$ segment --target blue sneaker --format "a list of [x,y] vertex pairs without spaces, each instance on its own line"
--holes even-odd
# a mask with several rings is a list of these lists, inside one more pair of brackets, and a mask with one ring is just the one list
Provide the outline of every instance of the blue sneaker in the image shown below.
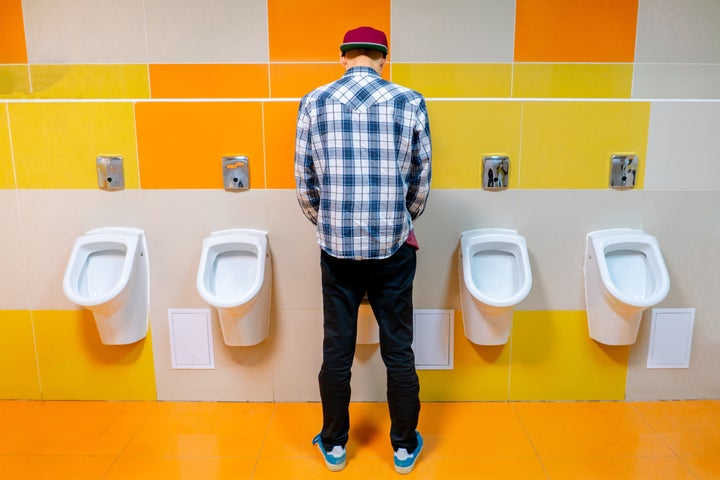
[[316,435],[312,441],[313,445],[317,445],[325,461],[327,468],[331,471],[335,472],[343,470],[346,464],[346,451],[344,447],[337,445],[333,447],[331,451],[326,451],[322,443],[320,434]]
[[416,433],[418,444],[415,450],[411,454],[404,448],[399,448],[394,454],[394,464],[396,472],[400,474],[409,474],[414,468],[416,462],[423,448],[423,438],[417,430]]

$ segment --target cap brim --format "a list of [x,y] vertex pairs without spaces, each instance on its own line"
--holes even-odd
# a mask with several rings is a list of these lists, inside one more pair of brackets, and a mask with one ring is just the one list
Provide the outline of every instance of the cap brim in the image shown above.
[[388,50],[386,46],[381,44],[376,43],[360,42],[350,42],[341,44],[340,48],[341,52],[345,52],[352,49],[357,49],[361,48],[375,50],[387,54]]

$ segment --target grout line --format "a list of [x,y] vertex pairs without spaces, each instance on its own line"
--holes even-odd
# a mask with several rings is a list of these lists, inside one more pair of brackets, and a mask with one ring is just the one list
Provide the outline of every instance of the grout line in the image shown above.
[[146,0],[142,0],[143,22],[144,32],[145,58],[147,70],[147,78],[148,92],[149,98],[152,98],[152,91],[150,69],[150,63],[148,31],[147,12],[147,7]]
[[[245,97],[207,98],[203,97],[191,98],[180,98],[18,98],[0,98],[0,102],[7,104],[78,103],[268,103],[299,102],[302,97],[279,97],[275,98],[265,97]],[[543,103],[700,103],[713,104],[720,103],[720,98],[623,98],[619,97],[607,98],[560,98],[538,97],[424,97],[429,102],[472,102]]]
[[[261,121],[260,125],[261,131],[262,148],[263,164],[263,190],[268,188],[267,168],[268,162],[267,142],[266,135],[267,133],[265,128],[266,112],[265,103],[261,103],[260,107],[261,109]],[[252,183],[252,179],[250,177],[249,182]],[[267,209],[267,204],[265,206]]]
[[641,419],[659,440],[672,452],[674,456],[683,466],[694,479],[699,479],[692,469],[683,459],[680,453],[675,450],[665,439],[663,435],[659,432],[656,429],[652,424],[635,406],[635,402],[626,401],[625,403],[627,403],[639,419]]
[[[15,201],[19,239],[21,247],[25,245],[22,221],[23,217],[21,213],[17,172],[15,154],[15,149],[13,143],[12,130],[10,116],[9,105],[5,104],[6,119],[7,125],[9,148],[10,146],[10,159],[12,164],[15,190]],[[36,371],[40,400],[43,400],[43,390],[40,366],[39,352],[37,342],[37,335],[33,309],[29,309],[32,338]],[[22,272],[29,272],[27,264],[27,255],[22,254]],[[30,291],[31,289],[26,289],[26,304],[31,306]],[[27,276],[22,280],[28,281]]]
[[525,433],[526,437],[531,445],[540,464],[543,470],[544,475],[547,479],[551,478],[546,467],[542,457],[539,452],[524,422],[523,421],[522,417],[517,409],[517,402],[509,402],[513,409],[524,433]]
[[272,403],[272,413],[269,421],[267,424],[264,436],[257,454],[253,468],[249,478],[251,479],[255,478],[259,462],[270,432],[272,425],[275,420],[276,412],[278,407],[278,403],[274,400]]

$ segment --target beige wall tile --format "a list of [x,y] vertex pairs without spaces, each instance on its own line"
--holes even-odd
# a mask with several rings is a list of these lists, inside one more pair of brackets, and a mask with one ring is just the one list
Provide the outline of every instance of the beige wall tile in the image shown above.
[[128,0],[120,2],[112,0],[73,0],[69,2],[59,2],[51,0],[31,0],[23,2],[23,10],[29,63],[34,64],[111,63],[147,63],[143,0]]
[[639,4],[635,62],[652,62],[681,63],[720,63],[720,4],[713,0],[688,0],[681,2],[670,0],[641,0]]
[[633,82],[632,98],[669,99],[687,99],[691,98],[708,99],[720,99],[720,64],[691,65],[687,64],[635,64]]
[[717,128],[720,123],[720,102],[654,102],[651,108],[648,146],[647,171],[645,177],[645,189],[720,189],[720,164],[717,160],[720,150],[720,138],[717,134]]
[[233,0],[216,0],[199,2],[194,0],[145,0],[147,19],[147,40],[149,63],[204,63],[267,62],[269,57],[266,0],[245,0],[240,2]]
[[141,227],[140,208],[140,192],[129,190],[115,192],[95,191],[22,190],[17,192],[18,198],[22,244],[21,249],[28,283],[24,284],[29,303],[26,308],[42,310],[68,310],[76,308],[64,295],[62,281],[72,250],[75,239],[92,229],[107,226]]
[[0,237],[0,310],[19,310],[26,309],[29,302],[28,285],[28,275],[23,254],[23,239],[20,228],[17,194],[15,190],[0,190],[0,223],[3,227],[3,233]]
[[430,0],[392,0],[392,32],[390,40],[390,51],[393,61],[404,62],[511,62],[513,58],[513,49],[515,10],[515,3],[501,0],[452,0],[441,2]]

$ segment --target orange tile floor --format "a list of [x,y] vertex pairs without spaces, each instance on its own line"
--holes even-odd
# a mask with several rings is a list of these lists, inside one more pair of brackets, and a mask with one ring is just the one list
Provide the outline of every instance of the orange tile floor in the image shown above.
[[[316,403],[284,403],[0,401],[0,479],[153,479],[358,479],[369,480],[402,478],[393,471],[388,435],[389,422],[385,403],[352,403],[351,408],[351,428],[347,467],[340,473],[329,472],[310,441],[320,428],[320,406]],[[720,400],[706,401],[639,402],[575,402],[423,403],[419,428],[425,439],[425,448],[414,472],[403,478],[437,479],[720,479]]]

